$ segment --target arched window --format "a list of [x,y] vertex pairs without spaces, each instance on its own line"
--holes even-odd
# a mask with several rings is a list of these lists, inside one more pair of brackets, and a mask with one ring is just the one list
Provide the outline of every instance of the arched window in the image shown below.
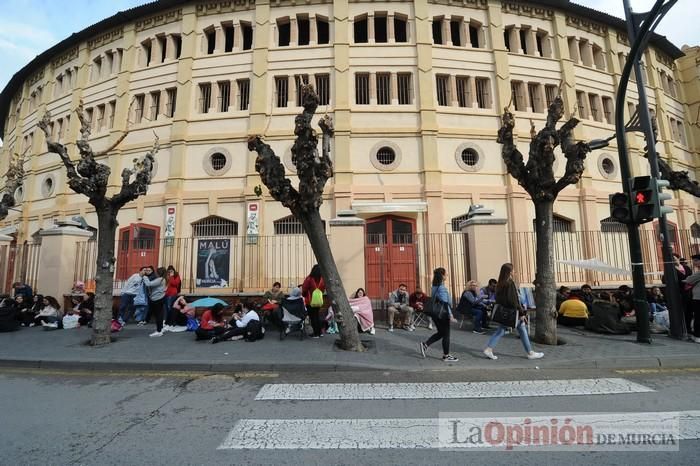
[[455,232],[461,232],[461,228],[460,227],[461,223],[467,220],[468,218],[468,214],[464,214],[457,217],[452,218],[451,222],[452,226],[452,231]]
[[238,236],[238,223],[218,216],[210,216],[203,219],[196,221],[191,224],[192,226],[193,237],[200,238],[223,237]]
[[612,217],[608,217],[600,221],[601,232],[608,233],[623,233],[627,232],[627,228],[625,224],[619,222]]
[[[274,231],[274,235],[298,235],[305,234],[303,226],[299,220],[292,215],[273,221]],[[322,221],[323,225],[324,233],[326,230],[326,222]]]
[[696,223],[691,224],[690,229],[691,237],[695,239],[700,239],[700,224]]

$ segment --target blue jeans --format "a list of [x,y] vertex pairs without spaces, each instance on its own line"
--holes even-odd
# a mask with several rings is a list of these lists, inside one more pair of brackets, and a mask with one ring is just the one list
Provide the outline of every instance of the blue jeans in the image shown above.
[[[527,354],[529,354],[532,350],[529,338],[527,331],[527,327],[524,321],[520,320],[518,324],[517,329],[520,335],[520,339]],[[497,344],[500,339],[505,333],[508,327],[501,325],[491,337],[486,346],[493,349]]]
[[483,326],[487,324],[485,311],[483,308],[474,306],[476,307],[472,307],[472,313],[474,325],[474,330],[479,331],[483,331]]
[[148,309],[148,305],[136,305],[135,308],[136,308],[135,313],[135,318],[137,322],[145,321],[146,319]]
[[133,307],[135,296],[127,293],[123,293],[120,298],[119,317],[122,321],[126,323],[131,316],[132,310],[133,312]]

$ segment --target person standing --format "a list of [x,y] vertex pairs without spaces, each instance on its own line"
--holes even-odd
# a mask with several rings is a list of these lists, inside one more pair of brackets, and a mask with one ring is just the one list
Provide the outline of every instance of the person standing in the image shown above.
[[167,284],[165,296],[166,315],[165,313],[166,326],[169,330],[178,324],[177,319],[179,311],[173,309],[173,303],[177,300],[181,285],[181,280],[179,275],[172,265],[167,268]]
[[692,340],[696,343],[700,343],[700,254],[692,255],[692,263],[696,272],[685,279],[684,283],[692,286],[691,292],[692,296],[691,307],[693,321],[693,333]]
[[[429,346],[442,338],[443,362],[456,362],[459,360],[449,353],[450,341],[450,322],[457,322],[453,316],[450,304],[451,300],[448,291],[444,284],[446,272],[444,268],[441,267],[434,270],[432,284],[431,295],[435,300],[431,317],[435,325],[437,332],[430,337],[426,342],[419,343],[419,350],[424,359],[426,356],[426,352]],[[438,315],[436,311],[443,305],[447,312],[442,316]]]
[[120,298],[120,304],[118,314],[119,320],[121,325],[125,325],[133,312],[134,306],[134,300],[139,290],[143,285],[144,276],[146,276],[150,268],[146,267],[142,267],[139,272],[135,273],[128,278],[122,290]]
[[144,282],[149,290],[150,303],[149,305],[150,313],[156,318],[156,331],[148,335],[151,337],[159,337],[163,335],[163,322],[165,306],[165,293],[167,285],[166,274],[166,269],[162,267],[158,267],[156,274],[156,278],[152,279],[144,278]]
[[[533,351],[531,346],[527,329],[527,315],[520,302],[516,285],[514,279],[515,273],[513,269],[513,265],[509,263],[502,264],[496,288],[496,304],[508,308],[519,310],[519,315],[516,327],[520,335],[520,339],[527,354],[528,359],[538,359],[544,357],[543,353]],[[497,356],[494,355],[493,350],[502,336],[506,333],[507,326],[501,324],[489,340],[486,348],[482,351],[488,359],[496,360]]]
[[685,264],[683,259],[677,254],[673,254],[674,270],[681,289],[681,293],[684,315],[684,320],[686,332],[690,341],[692,338],[692,321],[693,317],[692,302],[692,291],[693,285],[684,283],[685,279],[692,275],[692,269]]
[[318,338],[322,336],[321,331],[321,324],[320,311],[323,305],[321,297],[321,303],[318,302],[318,299],[314,299],[314,294],[317,290],[321,292],[325,291],[325,284],[321,274],[320,266],[317,264],[312,267],[311,271],[302,284],[302,293],[309,317],[310,323],[313,330],[313,334],[312,338]]

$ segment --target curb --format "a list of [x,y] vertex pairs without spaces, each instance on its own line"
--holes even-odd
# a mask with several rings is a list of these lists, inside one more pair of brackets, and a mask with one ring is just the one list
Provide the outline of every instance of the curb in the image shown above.
[[95,371],[99,370],[131,372],[197,372],[210,373],[233,372],[382,372],[390,371],[415,372],[438,371],[442,372],[451,371],[457,372],[469,370],[530,370],[603,369],[672,369],[700,367],[700,354],[696,355],[653,357],[576,360],[558,361],[539,366],[521,367],[510,364],[503,366],[495,364],[487,368],[471,366],[467,364],[438,367],[413,367],[405,368],[372,364],[352,363],[320,363],[286,364],[244,362],[233,363],[157,362],[105,361],[71,361],[16,359],[0,359],[0,368],[44,369]]

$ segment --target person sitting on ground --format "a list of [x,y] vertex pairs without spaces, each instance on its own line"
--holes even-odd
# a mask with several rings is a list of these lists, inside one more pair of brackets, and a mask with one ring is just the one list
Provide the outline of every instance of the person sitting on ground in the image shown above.
[[20,282],[15,282],[12,286],[14,293],[15,299],[19,295],[23,295],[27,302],[31,302],[33,298],[33,292],[32,288],[28,284]]
[[568,299],[561,304],[558,313],[557,322],[562,325],[567,326],[584,326],[589,316],[588,308],[578,293],[570,293]]
[[50,329],[57,329],[62,328],[62,322],[63,314],[61,311],[61,306],[55,298],[51,296],[44,296],[43,301],[44,307],[37,316],[35,320],[35,323]]
[[662,312],[667,311],[667,307],[664,295],[662,294],[661,290],[657,285],[651,288],[648,294],[648,301],[650,309],[650,320],[654,320],[654,317],[657,312]]
[[199,328],[195,331],[196,339],[197,341],[206,340],[210,340],[216,336],[223,334],[225,332],[226,322],[223,315],[224,311],[224,305],[217,303],[210,309],[204,312],[200,319]]
[[[196,322],[195,315],[196,310],[191,304],[187,302],[184,295],[180,294],[172,305],[173,311],[179,314],[175,319],[176,325],[171,331],[179,332],[182,331],[192,330],[199,326]],[[180,329],[184,326],[185,330]]]
[[588,308],[589,312],[590,312],[591,307],[594,300],[597,299],[595,295],[592,290],[591,286],[587,284],[583,284],[581,287],[581,291],[580,296],[581,300],[585,303]]
[[556,308],[558,311],[562,303],[568,299],[570,294],[570,290],[569,288],[565,286],[561,286],[558,290],[556,294]]
[[19,330],[20,326],[20,322],[17,311],[15,301],[5,294],[0,302],[0,332],[10,332]]
[[79,325],[91,327],[93,319],[94,314],[95,298],[95,294],[92,292],[87,292],[86,297],[80,304],[78,308],[79,312]]
[[33,326],[34,321],[36,314],[33,310],[32,303],[22,294],[20,294],[15,297],[14,301],[14,305],[16,314],[18,320],[22,326]]
[[373,335],[375,334],[373,310],[371,301],[366,295],[364,288],[358,288],[354,294],[348,299],[354,316],[358,322],[358,326],[361,332],[367,332]]
[[275,282],[270,290],[266,291],[263,296],[264,303],[261,308],[267,315],[274,313],[278,310],[281,303],[285,295],[281,288],[281,282]]
[[613,297],[617,303],[620,309],[621,317],[635,317],[634,308],[631,291],[630,287],[626,285],[621,285],[618,289],[618,291],[613,294]]
[[[422,290],[418,285],[415,290],[409,297],[409,306],[414,309],[415,313],[420,313],[424,312],[425,303],[430,299]],[[431,330],[433,329],[432,319],[428,318],[428,329]]]
[[394,319],[396,314],[399,313],[402,317],[404,330],[413,331],[416,329],[412,324],[413,320],[414,310],[408,303],[409,299],[409,295],[405,284],[401,283],[396,291],[392,291],[389,295],[388,306],[387,310],[388,314],[388,332],[394,332]]
[[210,343],[215,344],[224,341],[233,341],[245,338],[249,341],[255,341],[261,339],[264,333],[259,315],[252,309],[250,309],[247,302],[242,302],[237,305],[233,315],[233,319],[229,322],[230,326],[229,330],[218,336],[213,337]]
[[605,334],[627,334],[631,332],[626,325],[621,322],[619,317],[620,311],[618,305],[609,293],[605,292],[601,292],[599,298],[593,302],[589,316],[585,323],[585,329],[593,332]]

